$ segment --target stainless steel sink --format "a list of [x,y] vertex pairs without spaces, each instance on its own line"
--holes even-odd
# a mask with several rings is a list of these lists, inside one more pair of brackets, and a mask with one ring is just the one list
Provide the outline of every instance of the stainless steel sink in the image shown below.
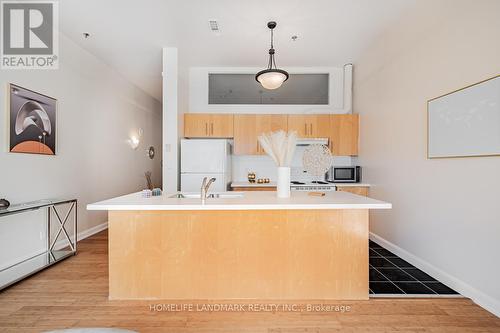
[[197,198],[201,198],[201,196],[200,194],[192,193],[179,193],[169,196],[169,198],[176,198],[180,199],[191,198],[195,199]]
[[207,198],[222,198],[220,199],[229,198],[241,198],[244,196],[243,193],[211,193],[213,194],[208,194]]
[[[219,193],[210,193],[207,195],[207,199],[213,199],[220,198],[218,199],[235,198],[241,198],[243,197],[243,193],[235,192],[234,193],[228,192],[223,192]],[[182,193],[177,193],[173,195],[169,196],[169,198],[186,199],[201,199],[201,194],[199,193],[184,193],[180,192]]]

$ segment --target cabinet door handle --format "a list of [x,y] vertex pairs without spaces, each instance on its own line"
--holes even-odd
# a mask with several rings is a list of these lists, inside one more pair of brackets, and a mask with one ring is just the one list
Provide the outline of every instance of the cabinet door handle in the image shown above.
[[311,122],[310,127],[310,134],[312,137],[313,133],[313,125]]
[[208,135],[208,123],[205,123],[205,134]]
[[307,137],[308,133],[307,123],[304,124],[305,128],[305,134]]
[[211,135],[213,135],[214,130],[213,129],[213,123],[211,123],[210,126]]

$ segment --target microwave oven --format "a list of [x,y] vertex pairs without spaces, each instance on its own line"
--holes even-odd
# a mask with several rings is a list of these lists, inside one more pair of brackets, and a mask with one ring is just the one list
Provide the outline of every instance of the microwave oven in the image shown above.
[[352,166],[338,167],[332,166],[328,172],[327,172],[325,177],[327,182],[338,183],[357,183],[361,182],[361,166]]

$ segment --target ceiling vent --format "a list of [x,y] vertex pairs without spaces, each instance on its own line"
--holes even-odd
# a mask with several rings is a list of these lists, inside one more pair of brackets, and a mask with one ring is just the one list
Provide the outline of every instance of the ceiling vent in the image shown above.
[[218,20],[209,20],[209,25],[210,29],[212,32],[217,34],[220,33],[219,25],[217,21]]

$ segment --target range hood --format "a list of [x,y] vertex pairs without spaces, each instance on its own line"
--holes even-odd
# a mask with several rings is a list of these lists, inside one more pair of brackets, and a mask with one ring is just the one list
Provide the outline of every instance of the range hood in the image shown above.
[[328,145],[329,139],[327,138],[298,138],[296,144],[298,146],[307,146],[311,145],[316,144]]

